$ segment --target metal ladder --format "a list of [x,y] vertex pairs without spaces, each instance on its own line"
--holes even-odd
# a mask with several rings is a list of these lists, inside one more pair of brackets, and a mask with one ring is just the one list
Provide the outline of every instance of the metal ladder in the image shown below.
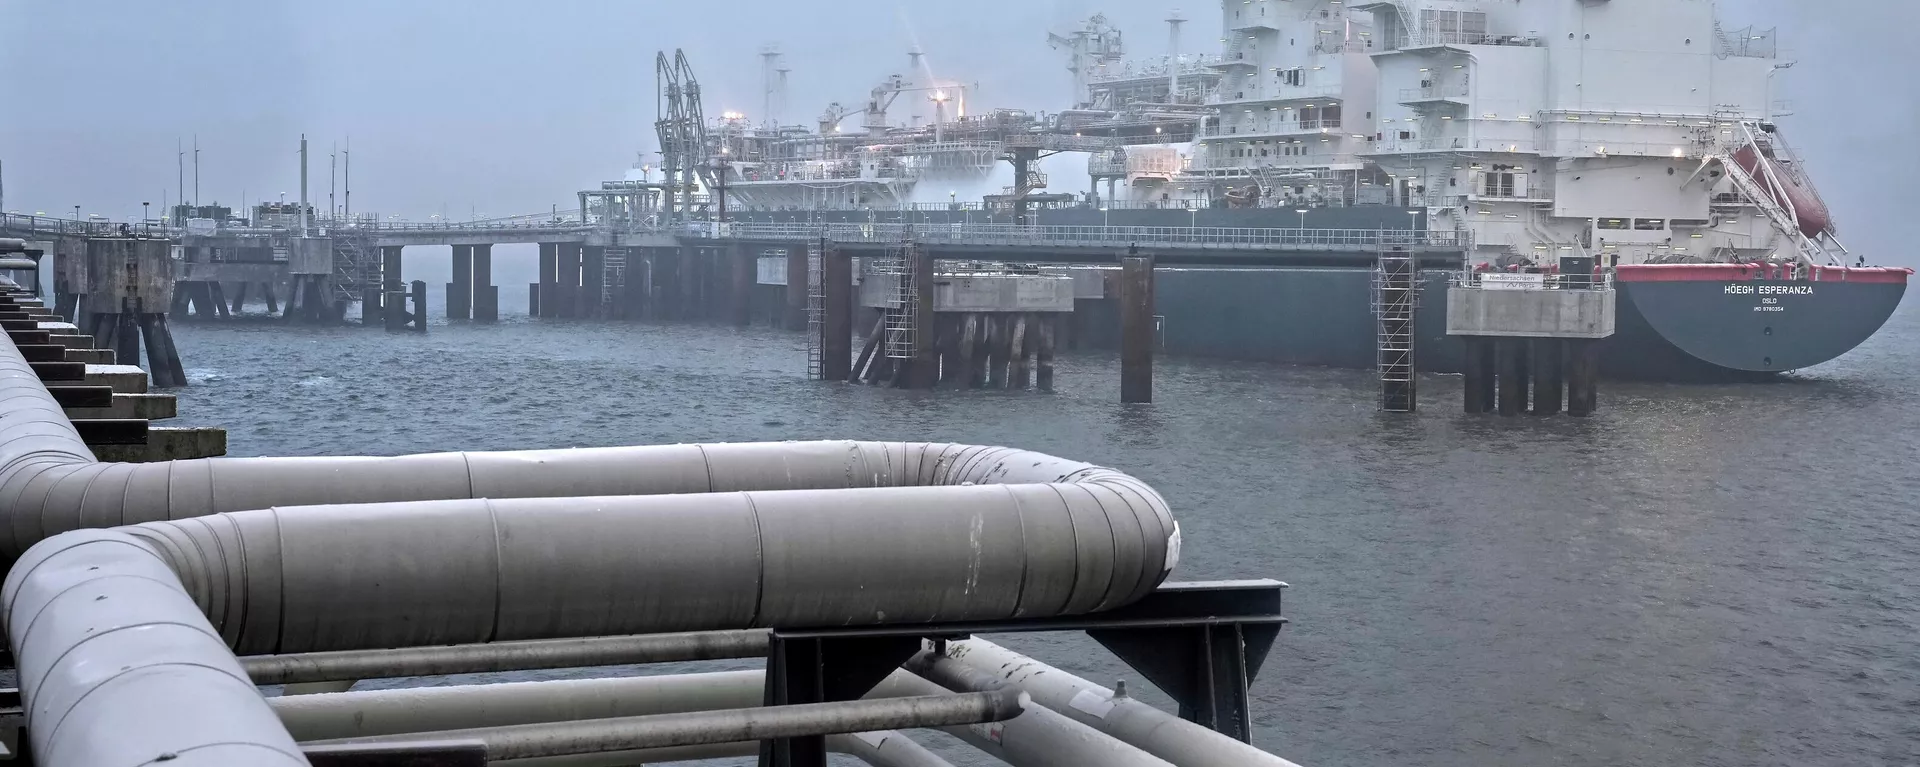
[[616,296],[620,295],[624,286],[627,258],[630,252],[625,248],[609,248],[604,251],[603,261],[602,292],[600,306],[610,308],[616,306]]
[[[823,253],[821,239],[810,239],[806,250],[808,287],[806,311],[807,322],[806,343],[808,377],[812,380],[821,380],[823,376],[822,328],[824,304],[822,270]],[[789,258],[799,254],[789,250]]]
[[1395,246],[1379,251],[1373,277],[1373,307],[1376,317],[1377,341],[1377,368],[1382,386],[1382,409],[1391,412],[1410,412],[1414,410],[1415,343],[1414,324],[1419,292],[1417,273],[1412,253],[1403,247]]
[[875,273],[894,279],[884,310],[884,318],[882,351],[884,357],[894,359],[912,359],[915,355],[917,330],[916,325],[917,287],[911,273],[916,247],[912,242],[904,242],[889,248],[886,259],[876,264]]

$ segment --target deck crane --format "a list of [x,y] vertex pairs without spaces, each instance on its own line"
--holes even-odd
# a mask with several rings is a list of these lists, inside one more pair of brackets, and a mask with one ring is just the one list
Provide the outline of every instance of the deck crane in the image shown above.
[[707,157],[706,130],[701,102],[700,87],[684,51],[677,49],[670,60],[663,50],[656,55],[657,101],[658,117],[656,127],[661,148],[664,189],[663,194],[663,214],[670,219],[676,215],[676,197],[680,197],[682,209],[690,207],[685,202],[697,187],[696,177],[703,172]]

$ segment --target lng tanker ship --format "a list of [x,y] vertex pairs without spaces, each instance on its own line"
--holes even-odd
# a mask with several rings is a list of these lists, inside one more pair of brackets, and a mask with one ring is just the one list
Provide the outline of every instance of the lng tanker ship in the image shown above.
[[[1691,379],[1763,376],[1820,364],[1851,350],[1876,332],[1899,304],[1912,270],[1873,267],[1841,245],[1831,212],[1783,135],[1771,82],[1790,63],[1777,59],[1774,31],[1726,26],[1710,2],[1661,0],[1518,4],[1501,0],[1222,0],[1219,55],[1178,54],[1179,17],[1165,61],[1127,61],[1118,33],[1097,17],[1081,30],[1052,40],[1071,55],[1078,103],[1056,115],[990,112],[1001,123],[1026,121],[1034,130],[1109,141],[1088,160],[1090,191],[1048,194],[1028,179],[975,207],[893,183],[891,196],[863,204],[755,206],[734,213],[740,220],[825,221],[1012,222],[1005,203],[1016,197],[1032,204],[1028,224],[1428,230],[1461,233],[1470,246],[1429,268],[1417,326],[1421,368],[1457,370],[1458,350],[1444,335],[1446,273],[1467,270],[1554,272],[1564,265],[1601,269],[1620,293],[1617,336],[1605,342],[1604,370],[1621,376]],[[1332,255],[1162,265],[1156,294],[1165,351],[1368,368],[1376,355],[1369,255]],[[944,137],[932,126],[868,134],[868,153],[914,154],[902,141],[952,152],[956,133],[975,151],[1005,133],[968,133],[952,120]],[[1102,343],[1111,298],[1078,307],[1083,342]]]

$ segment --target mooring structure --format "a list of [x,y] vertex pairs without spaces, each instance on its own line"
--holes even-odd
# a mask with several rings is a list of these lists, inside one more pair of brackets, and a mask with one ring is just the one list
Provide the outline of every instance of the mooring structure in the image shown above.
[[1591,258],[1569,257],[1557,273],[1462,272],[1448,289],[1447,333],[1463,337],[1467,347],[1463,384],[1465,412],[1481,413],[1553,415],[1563,411],[1574,417],[1588,417],[1596,411],[1599,370],[1597,342],[1615,333],[1616,297],[1609,274],[1595,272]]

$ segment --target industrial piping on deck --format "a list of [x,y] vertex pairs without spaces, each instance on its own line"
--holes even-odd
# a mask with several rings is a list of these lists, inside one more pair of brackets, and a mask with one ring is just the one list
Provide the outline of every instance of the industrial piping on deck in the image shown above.
[[429,454],[393,457],[306,457],[212,458],[136,464],[98,463],[17,348],[0,343],[0,511],[0,561],[9,561],[43,538],[68,530],[109,527],[284,506],[488,498],[492,499],[961,485],[1052,485],[1072,504],[1128,509],[1151,538],[1173,541],[1176,527],[1163,499],[1142,481],[1110,469],[1013,448],[927,443],[837,441],[654,446]]
[[425,734],[377,736],[319,743],[403,743],[424,738],[436,740],[478,740],[487,744],[489,760],[505,761],[586,754],[736,743],[744,741],[861,732],[884,729],[951,726],[1003,721],[1020,715],[1028,705],[1028,696],[1016,689],[982,693],[945,693],[910,697],[674,713],[635,717],[534,723]]
[[[1160,496],[1140,481],[1108,469],[1008,448],[909,443],[819,442],[452,454],[386,458],[207,459],[157,464],[99,464],[12,343],[0,348],[0,555],[17,560],[0,592],[0,614],[17,661],[34,754],[49,767],[130,767],[164,759],[177,767],[236,763],[305,764],[304,758],[253,686],[232,652],[278,653],[707,629],[1038,617],[1105,610],[1135,601],[1157,586],[1178,560],[1179,532]],[[573,498],[584,492],[627,497]]]
[[[438,732],[514,725],[613,718],[696,711],[751,708],[762,704],[765,688],[764,671],[742,671],[373,690],[274,697],[267,701],[294,737],[303,742],[408,733],[427,741]],[[953,767],[905,735],[892,730],[827,736],[828,750],[856,757],[875,767]],[[757,754],[760,744],[749,741],[697,747],[543,757],[509,762],[517,767],[623,767],[638,763]]]

